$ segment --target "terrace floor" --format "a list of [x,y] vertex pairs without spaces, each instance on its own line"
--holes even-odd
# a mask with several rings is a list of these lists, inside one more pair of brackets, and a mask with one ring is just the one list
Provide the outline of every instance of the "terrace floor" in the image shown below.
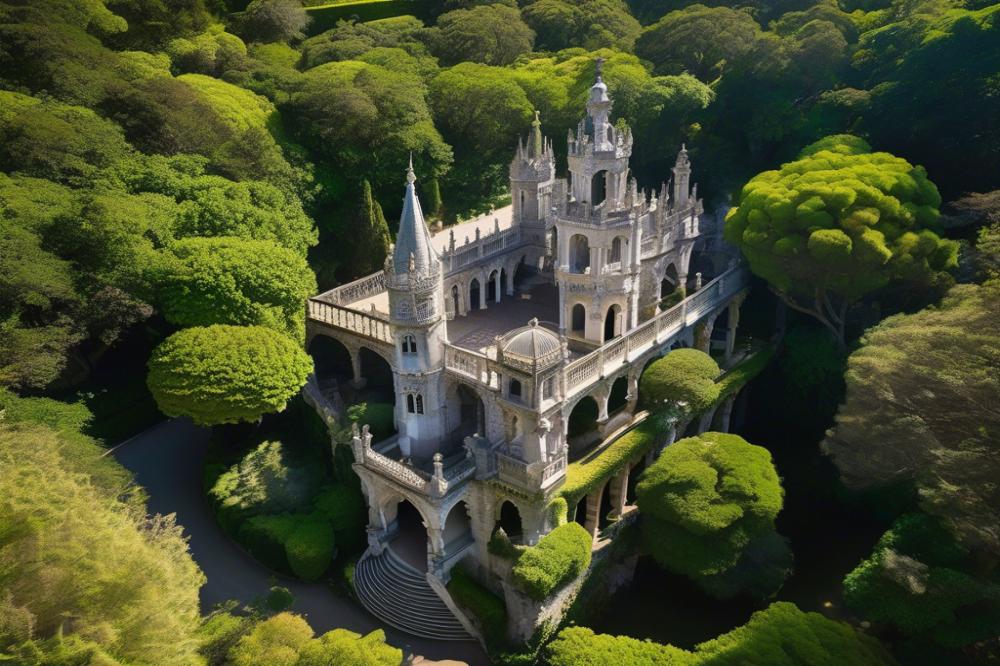
[[537,318],[540,325],[558,334],[559,306],[558,288],[554,284],[525,282],[514,296],[502,295],[500,304],[489,302],[486,309],[476,309],[463,316],[459,315],[447,323],[449,341],[456,346],[483,353],[494,344],[495,337],[524,326],[533,318]]

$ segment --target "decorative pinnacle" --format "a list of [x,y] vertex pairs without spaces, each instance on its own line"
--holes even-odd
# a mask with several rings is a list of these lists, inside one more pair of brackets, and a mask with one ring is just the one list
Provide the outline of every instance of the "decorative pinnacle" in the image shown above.
[[416,181],[416,177],[414,173],[412,158],[412,150],[409,156],[409,162],[406,173],[406,181],[411,184]]
[[603,63],[605,62],[605,58],[599,56],[595,59],[596,69],[596,77],[597,81],[602,81],[603,69]]

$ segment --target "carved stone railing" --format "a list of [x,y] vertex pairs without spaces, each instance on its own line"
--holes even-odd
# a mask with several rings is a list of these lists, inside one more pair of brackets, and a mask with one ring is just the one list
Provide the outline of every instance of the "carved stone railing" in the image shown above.
[[489,368],[489,358],[483,354],[458,347],[445,342],[444,346],[446,370],[456,373],[467,379],[487,388],[498,388],[498,380]]
[[566,456],[562,455],[546,464],[541,461],[529,463],[496,451],[496,465],[499,480],[512,486],[530,493],[535,493],[547,487],[553,481],[565,474],[566,466]]
[[316,298],[311,298],[308,302],[308,309],[307,313],[310,320],[319,322],[348,331],[352,333],[387,343],[392,343],[391,330],[388,321],[381,316],[371,313],[364,313],[341,306],[332,304]]
[[498,221],[493,232],[482,236],[477,227],[475,239],[465,238],[464,244],[457,244],[454,235],[454,230],[449,230],[450,238],[449,246],[441,253],[441,259],[446,275],[452,274],[469,268],[482,261],[503,253],[512,248],[519,246],[521,242],[521,228],[517,226],[500,231]]
[[704,285],[699,291],[623,336],[613,339],[592,352],[567,365],[564,374],[567,398],[587,388],[600,379],[655,347],[663,344],[708,313],[718,307],[747,286],[749,278],[743,266],[735,266]]
[[344,306],[379,294],[387,290],[385,271],[379,271],[372,274],[318,295],[315,299],[332,304]]
[[435,454],[433,460],[433,474],[428,474],[378,452],[372,448],[372,437],[368,424],[359,429],[356,422],[353,426],[352,449],[356,465],[360,465],[380,475],[427,496],[443,498],[449,491],[473,476],[475,472],[475,462],[467,458],[462,460],[445,472],[443,459],[440,453]]

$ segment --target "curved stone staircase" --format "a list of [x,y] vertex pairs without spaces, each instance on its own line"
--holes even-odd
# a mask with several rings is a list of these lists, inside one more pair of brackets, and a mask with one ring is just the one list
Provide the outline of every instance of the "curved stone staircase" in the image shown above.
[[363,605],[373,614],[392,626],[417,636],[440,640],[470,640],[471,636],[430,586],[423,574],[404,562],[387,547],[380,555],[366,554],[357,564],[354,580],[356,592]]

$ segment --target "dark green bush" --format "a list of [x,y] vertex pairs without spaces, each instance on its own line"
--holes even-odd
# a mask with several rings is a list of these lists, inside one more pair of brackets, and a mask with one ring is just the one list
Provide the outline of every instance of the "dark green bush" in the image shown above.
[[291,571],[300,578],[310,581],[319,579],[329,567],[335,555],[335,543],[333,529],[329,522],[319,517],[309,517],[300,520],[285,542],[285,551]]
[[516,586],[536,601],[544,600],[561,587],[584,571],[590,564],[593,541],[591,535],[581,526],[574,522],[557,528],[541,539],[537,545],[524,550],[512,570],[513,579]]
[[323,487],[314,501],[314,508],[326,517],[333,527],[336,544],[342,554],[358,552],[364,548],[366,541],[367,510],[363,496],[357,488],[343,484],[334,484]]
[[253,623],[249,617],[235,615],[227,611],[213,613],[205,619],[198,631],[199,646],[198,651],[205,659],[208,666],[221,666],[225,663],[227,655],[232,647],[238,642],[241,637],[249,631]]
[[294,602],[294,597],[288,588],[280,586],[272,586],[269,591],[264,600],[264,604],[267,609],[272,612],[280,612],[286,610],[291,607]]
[[447,586],[448,591],[459,605],[469,610],[479,622],[488,643],[497,644],[504,642],[506,634],[507,618],[506,606],[503,600],[495,594],[483,586],[461,567],[452,570],[452,577]]
[[238,532],[237,539],[250,553],[254,558],[272,569],[291,574],[291,569],[286,555],[285,544],[291,534],[297,526],[298,518],[291,514],[253,516],[241,524]]

